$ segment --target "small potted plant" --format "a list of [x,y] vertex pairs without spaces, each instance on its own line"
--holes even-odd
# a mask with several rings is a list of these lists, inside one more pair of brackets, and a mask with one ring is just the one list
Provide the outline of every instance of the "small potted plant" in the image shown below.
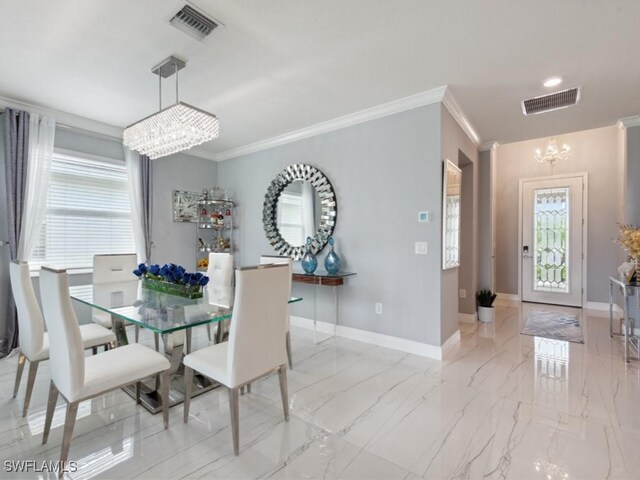
[[478,317],[481,322],[486,323],[490,323],[494,321],[495,317],[495,311],[493,307],[493,303],[498,295],[488,289],[484,289],[477,292]]

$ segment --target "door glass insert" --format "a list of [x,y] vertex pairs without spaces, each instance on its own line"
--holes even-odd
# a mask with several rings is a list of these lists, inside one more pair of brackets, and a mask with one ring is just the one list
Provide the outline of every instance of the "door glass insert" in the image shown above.
[[569,254],[569,187],[538,189],[534,190],[534,229],[535,233],[534,256],[534,289],[538,291],[565,293],[569,293],[569,274],[568,270],[569,264],[568,260]]

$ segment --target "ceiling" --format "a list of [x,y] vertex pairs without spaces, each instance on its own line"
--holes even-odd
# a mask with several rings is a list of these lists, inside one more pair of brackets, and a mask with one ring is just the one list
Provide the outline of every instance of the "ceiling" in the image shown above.
[[[640,63],[638,59],[640,4],[637,0],[446,0],[268,0],[195,0],[196,5],[224,24],[202,43],[171,27],[167,21],[185,3],[178,0],[13,0],[0,3],[3,25],[0,31],[0,96],[66,112],[124,128],[158,109],[157,76],[150,74],[150,67],[172,54],[187,60],[187,68],[180,72],[180,99],[217,115],[221,122],[221,137],[203,146],[212,155],[445,85],[446,84],[483,141],[510,142],[615,124],[617,119],[640,114]],[[566,80],[560,88],[582,85],[582,99],[577,107],[530,117],[522,116],[520,100],[548,92],[541,82],[551,75],[561,75]],[[174,101],[173,76],[164,82],[165,106]]]

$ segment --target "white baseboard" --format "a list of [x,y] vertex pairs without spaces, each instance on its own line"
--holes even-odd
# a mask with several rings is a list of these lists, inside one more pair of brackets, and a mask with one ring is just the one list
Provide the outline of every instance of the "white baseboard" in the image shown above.
[[451,350],[460,343],[461,334],[459,329],[445,341],[441,348],[441,356],[442,356],[441,360],[447,358]]
[[497,296],[496,300],[498,301],[500,300],[505,301],[516,302],[520,302],[520,298],[519,294],[498,293],[497,292]]
[[478,321],[477,315],[477,311],[472,314],[462,313],[458,313],[458,321],[461,323],[470,324],[474,324]]
[[[587,302],[585,309],[590,310],[604,312],[609,312],[609,303],[605,302]],[[623,309],[619,306],[614,304],[614,312],[617,314],[623,314]]]
[[[460,338],[460,334],[459,330],[455,333],[441,346],[432,345],[401,338],[339,325],[335,326],[331,323],[327,322],[317,321],[317,327],[319,332],[333,335],[335,327],[335,335],[341,337],[417,355],[438,360],[442,360],[444,351],[450,349]],[[290,321],[291,325],[307,329],[313,329],[313,319],[295,316],[290,316]]]

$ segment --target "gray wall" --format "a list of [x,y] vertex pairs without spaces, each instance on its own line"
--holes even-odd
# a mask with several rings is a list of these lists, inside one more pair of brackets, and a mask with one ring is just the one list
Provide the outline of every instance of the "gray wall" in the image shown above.
[[153,216],[152,235],[153,243],[151,257],[151,261],[155,263],[166,263],[170,262],[182,265],[188,270],[195,270],[196,264],[197,233],[196,224],[190,223],[174,223],[172,198],[173,190],[183,190],[197,192],[202,192],[203,188],[210,188],[218,183],[217,168],[217,163],[212,161],[183,154],[176,154],[171,156],[158,159],[153,161]]
[[624,222],[636,225],[640,225],[640,126],[638,127],[631,127],[626,129],[626,143],[625,147],[626,155],[626,183],[624,204],[625,208],[624,213]]
[[[440,237],[441,197],[440,108],[438,104],[419,108],[222,162],[218,166],[219,183],[230,191],[237,203],[239,258],[241,264],[256,264],[261,254],[273,253],[262,228],[262,205],[268,185],[278,172],[290,164],[305,163],[315,166],[325,173],[337,191],[338,217],[335,233],[337,253],[342,257],[343,269],[358,272],[340,290],[339,317],[342,325],[437,345],[441,344],[440,317]],[[294,284],[294,294],[303,296],[305,300],[292,308],[292,314],[312,318],[313,286]],[[318,287],[318,319],[325,320],[333,319],[333,301],[331,288]],[[416,241],[428,241],[429,255],[416,255],[413,248]],[[418,224],[418,211],[431,210],[432,223]],[[375,315],[375,302],[383,302],[383,315]],[[326,248],[319,256],[320,265],[327,252]]]
[[460,235],[460,264],[458,268],[458,290],[465,290],[466,297],[459,296],[458,305],[458,313],[472,314],[476,311],[475,292],[476,278],[474,252],[475,254],[474,241],[474,164],[461,152],[459,151],[458,165],[461,169],[462,174],[461,185]]
[[[559,146],[566,142],[571,148],[570,159],[557,163],[553,174],[589,173],[588,210],[588,227],[587,300],[594,302],[608,302],[607,276],[616,274],[617,261],[619,249],[614,243],[617,233],[618,206],[616,201],[619,189],[618,181],[617,138],[615,126],[557,136]],[[496,185],[496,290],[503,293],[518,294],[518,264],[520,257],[518,242],[518,179],[549,176],[549,165],[537,163],[533,157],[536,148],[544,149],[549,139],[542,138],[498,146]]]
[[478,290],[483,289],[492,289],[491,258],[492,254],[491,209],[491,152],[487,150],[479,152],[478,173]]
[[473,169],[467,171],[467,179],[470,171],[473,179],[472,197],[473,221],[470,231],[470,236],[461,239],[461,248],[469,249],[473,252],[470,266],[468,270],[471,274],[466,274],[462,280],[467,290],[467,297],[463,302],[459,302],[458,294],[459,280],[459,268],[441,270],[442,285],[441,289],[442,321],[441,344],[458,330],[458,313],[461,306],[461,313],[475,313],[475,293],[477,285],[476,275],[477,269],[477,198],[477,170],[478,152],[475,145],[461,128],[446,108],[441,105],[441,160],[448,159],[458,164],[460,152],[474,165],[466,167]]

